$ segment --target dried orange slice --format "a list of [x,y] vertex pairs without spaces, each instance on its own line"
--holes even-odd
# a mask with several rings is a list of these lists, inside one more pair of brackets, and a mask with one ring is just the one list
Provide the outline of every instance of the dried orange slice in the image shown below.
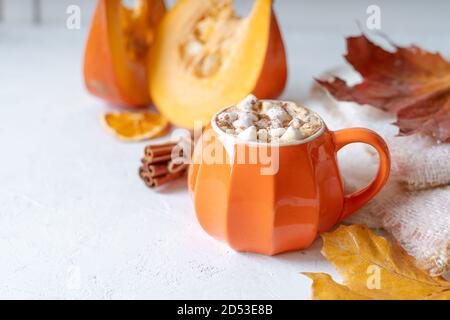
[[106,113],[103,117],[103,121],[108,129],[121,140],[128,141],[138,141],[145,140],[157,137],[164,133],[169,121],[159,114],[151,112],[144,112],[112,112]]

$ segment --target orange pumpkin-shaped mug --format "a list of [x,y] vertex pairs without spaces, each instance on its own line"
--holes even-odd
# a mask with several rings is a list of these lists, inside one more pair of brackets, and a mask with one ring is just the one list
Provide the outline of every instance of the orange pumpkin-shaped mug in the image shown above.
[[[321,129],[305,140],[271,145],[257,142],[245,142],[232,138],[221,130],[214,121],[215,116],[200,138],[196,145],[189,170],[188,183],[198,220],[205,231],[212,236],[225,241],[235,250],[261,253],[271,255],[287,251],[308,248],[320,233],[326,231],[364,205],[380,191],[386,182],[390,172],[390,156],[386,143],[377,133],[363,128],[352,128],[335,131],[330,131],[323,122]],[[379,155],[380,162],[377,175],[369,185],[361,190],[348,195],[344,195],[343,184],[336,157],[338,151],[347,144],[359,142],[369,144],[375,148]],[[268,173],[267,161],[257,156],[264,153],[277,157],[276,171]]]

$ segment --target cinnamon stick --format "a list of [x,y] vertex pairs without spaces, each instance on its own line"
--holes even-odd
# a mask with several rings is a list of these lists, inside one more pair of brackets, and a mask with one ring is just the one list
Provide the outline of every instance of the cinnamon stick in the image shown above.
[[156,157],[162,155],[171,154],[171,153],[173,149],[177,144],[178,143],[165,143],[167,144],[154,145],[150,145],[145,147],[145,156],[151,158]]
[[148,171],[152,177],[158,177],[163,175],[167,175],[169,172],[170,171],[167,164],[158,164],[156,165],[149,165],[148,167]]
[[152,188],[154,187],[154,183],[153,179],[150,174],[144,167],[140,167],[139,170],[139,175],[144,182],[148,187]]
[[155,188],[174,180],[182,176],[186,170],[188,166],[187,164],[177,164],[172,161],[172,152],[179,142],[175,143],[169,143],[157,145],[150,145],[145,147],[144,156],[141,160],[142,165],[139,169],[139,175],[141,178],[149,188]]
[[155,164],[165,162],[167,162],[171,160],[171,154],[164,154],[166,155],[162,155],[155,157],[149,157],[147,155],[144,159],[144,162],[147,164]]
[[159,177],[153,179],[153,187],[158,187],[171,181],[177,179],[177,178],[182,176],[184,172],[182,171],[174,173]]

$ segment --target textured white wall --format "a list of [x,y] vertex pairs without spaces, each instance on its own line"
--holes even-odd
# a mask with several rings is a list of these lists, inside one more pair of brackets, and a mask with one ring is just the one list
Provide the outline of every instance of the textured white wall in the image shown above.
[[12,23],[16,24],[19,23],[27,24],[33,22],[33,2],[39,3],[40,2],[42,22],[46,24],[61,24],[63,27],[66,17],[66,8],[70,5],[79,5],[82,9],[82,18],[83,22],[88,23],[92,12],[95,6],[96,2],[95,0],[37,0],[0,0],[3,4],[3,21],[5,24]]
[[[449,28],[448,15],[450,11],[450,1],[442,0],[435,0],[431,2],[416,0],[409,1],[393,0],[346,0],[342,1],[328,0],[276,0],[275,4],[279,15],[285,27],[297,28],[301,30],[317,29],[338,31],[347,29],[356,30],[356,20],[364,22],[366,17],[365,11],[368,6],[374,4],[380,6],[382,13],[382,29],[391,32],[397,30],[416,32],[430,32]],[[44,23],[64,26],[66,7],[73,4],[81,6],[84,25],[89,21],[96,2],[95,0],[0,0],[3,5],[3,14],[5,23],[30,23],[33,17],[32,8],[32,1],[41,2],[42,12],[42,19]],[[235,0],[239,12],[247,12],[254,0]],[[166,2],[170,7],[176,0],[167,0]],[[123,0],[129,2],[134,0]]]
[[[31,26],[31,0],[4,0],[6,21],[0,25],[0,94],[1,98],[0,115],[0,129],[1,162],[0,175],[0,298],[165,298],[304,299],[310,296],[310,281],[298,274],[304,270],[337,274],[320,254],[321,241],[305,252],[294,252],[274,257],[237,253],[209,237],[197,223],[184,181],[179,181],[167,189],[156,192],[148,190],[138,178],[136,171],[145,143],[122,144],[105,133],[97,119],[108,109],[104,103],[86,93],[82,77],[82,58],[88,23],[96,0],[42,0],[44,26]],[[287,47],[290,76],[283,98],[298,101],[306,100],[313,79],[325,71],[343,63],[342,55],[345,51],[344,36],[359,33],[355,20],[365,21],[367,5],[376,3],[382,8],[382,31],[401,44],[416,43],[428,49],[450,53],[448,14],[450,10],[450,1],[346,1],[276,0],[276,8]],[[66,7],[70,4],[82,5],[83,30],[65,30]],[[251,4],[251,0],[241,0],[240,9]]]

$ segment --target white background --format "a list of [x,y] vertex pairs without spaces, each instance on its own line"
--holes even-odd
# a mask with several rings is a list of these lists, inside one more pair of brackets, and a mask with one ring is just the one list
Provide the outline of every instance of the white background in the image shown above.
[[[305,271],[324,271],[336,276],[333,269],[320,255],[320,239],[308,251],[287,253],[273,257],[235,252],[207,235],[197,224],[184,180],[156,192],[146,188],[137,176],[137,168],[145,143],[125,144],[108,135],[100,125],[99,118],[109,107],[85,92],[81,74],[84,43],[94,1],[42,0],[42,25],[32,25],[31,0],[3,0],[0,32],[0,298],[216,298],[307,299],[310,295],[310,281],[298,273]],[[376,4],[381,7],[382,31],[399,44],[407,45],[413,42],[427,49],[450,54],[450,1],[311,1],[277,0],[276,9],[288,50],[290,78],[283,98],[301,101],[306,99],[313,78],[328,69],[343,63],[342,55],[345,51],[345,36],[358,33],[357,21],[365,24],[367,5]],[[81,4],[83,21],[81,30],[67,30],[65,26],[66,8],[70,4]],[[247,11],[252,1],[238,1],[242,12]]]

